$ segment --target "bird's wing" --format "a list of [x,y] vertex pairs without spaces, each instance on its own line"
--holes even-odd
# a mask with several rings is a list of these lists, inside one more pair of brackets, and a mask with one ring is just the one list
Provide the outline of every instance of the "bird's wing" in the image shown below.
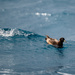
[[50,38],[49,43],[53,45],[56,45],[58,42],[58,40],[56,39]]

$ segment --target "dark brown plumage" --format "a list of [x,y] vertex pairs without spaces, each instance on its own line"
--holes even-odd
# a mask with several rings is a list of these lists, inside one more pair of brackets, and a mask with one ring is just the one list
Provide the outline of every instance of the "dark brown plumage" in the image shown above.
[[50,38],[47,34],[45,39],[47,43],[54,46],[59,48],[63,47],[63,43],[65,40],[63,37],[59,39],[59,41],[56,39]]

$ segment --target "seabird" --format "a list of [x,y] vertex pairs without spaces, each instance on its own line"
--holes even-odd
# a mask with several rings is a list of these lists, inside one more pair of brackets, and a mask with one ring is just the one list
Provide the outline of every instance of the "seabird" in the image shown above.
[[54,46],[58,48],[62,48],[63,46],[63,42],[65,42],[65,40],[62,36],[59,40],[59,41],[56,39],[50,38],[47,34],[45,39],[47,43]]

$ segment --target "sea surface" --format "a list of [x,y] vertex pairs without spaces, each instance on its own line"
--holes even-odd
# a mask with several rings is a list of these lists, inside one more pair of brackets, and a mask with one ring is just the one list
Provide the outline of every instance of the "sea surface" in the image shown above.
[[[75,75],[75,0],[0,0],[0,75]],[[55,38],[59,40],[60,37],[64,37],[67,42],[68,43],[64,43],[64,47],[62,48],[56,48],[52,46],[47,44],[45,40],[45,35],[49,35],[51,38]]]

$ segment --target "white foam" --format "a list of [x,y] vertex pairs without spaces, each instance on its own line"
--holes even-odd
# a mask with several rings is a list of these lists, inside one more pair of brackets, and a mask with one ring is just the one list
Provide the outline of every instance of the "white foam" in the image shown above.
[[[0,73],[6,73],[5,75],[10,73],[14,70],[8,69],[2,69],[4,70],[0,71]],[[5,74],[3,74],[3,75],[4,75]]]
[[10,37],[15,35],[19,35],[26,36],[26,37],[32,35],[34,35],[34,33],[26,33],[21,30],[15,29],[7,29],[9,30],[0,29],[0,36],[6,37]]
[[47,16],[47,13],[41,13],[42,16]]
[[15,35],[14,34],[14,29],[12,29],[9,31],[10,30],[7,31],[0,29],[0,36],[3,36],[7,37]]
[[36,14],[35,12],[35,15],[40,16],[51,16],[51,14],[47,13],[41,13],[37,12]]
[[31,34],[24,34],[24,36],[27,36],[34,35],[34,33],[29,33]]
[[34,14],[38,16],[41,14],[37,12],[37,13]]

